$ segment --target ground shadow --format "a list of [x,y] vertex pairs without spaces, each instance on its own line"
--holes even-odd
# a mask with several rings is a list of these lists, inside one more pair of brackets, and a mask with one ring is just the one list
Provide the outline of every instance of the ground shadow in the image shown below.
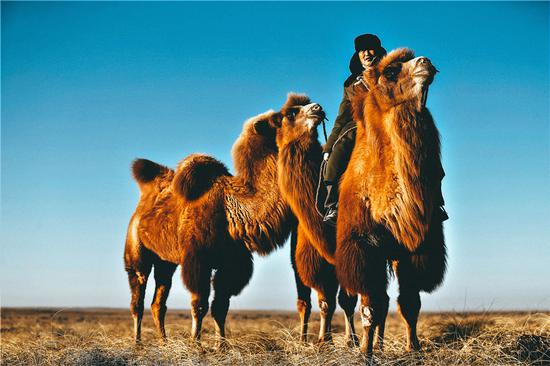
[[492,323],[484,319],[469,319],[453,318],[449,321],[440,325],[441,329],[437,332],[439,335],[431,339],[433,343],[441,345],[453,346],[454,345],[459,344],[465,340],[480,334],[483,329]]
[[517,338],[512,346],[506,348],[504,351],[508,354],[523,362],[527,362],[532,365],[542,366],[543,365],[547,366],[550,365],[550,338],[542,336],[525,334],[517,337]]

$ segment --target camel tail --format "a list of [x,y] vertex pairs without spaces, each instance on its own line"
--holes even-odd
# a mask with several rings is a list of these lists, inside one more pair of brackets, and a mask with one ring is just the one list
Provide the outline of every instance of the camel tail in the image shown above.
[[193,201],[198,199],[204,195],[213,185],[220,176],[229,176],[230,174],[224,164],[217,160],[207,155],[201,154],[192,154],[179,163],[172,184],[172,189],[183,198],[188,201]]
[[162,176],[168,173],[170,169],[162,165],[156,163],[152,161],[145,159],[136,159],[132,164],[132,173],[134,178],[140,187],[141,189],[148,184],[154,181],[158,177]]

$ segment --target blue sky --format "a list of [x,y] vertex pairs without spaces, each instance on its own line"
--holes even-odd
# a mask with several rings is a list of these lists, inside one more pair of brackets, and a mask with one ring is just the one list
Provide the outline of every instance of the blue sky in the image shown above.
[[[432,295],[422,295],[425,310],[550,309],[550,259],[549,6],[548,2],[334,3],[12,3],[2,2],[1,149],[2,246],[0,264],[2,306],[129,306],[129,291],[122,261],[126,225],[140,195],[128,168],[134,157],[144,157],[171,166],[192,152],[206,152],[231,165],[229,152],[246,118],[282,104],[288,91],[306,92],[324,107],[332,124],[340,101],[356,34],[377,33],[388,50],[405,45],[430,58],[440,71],[431,89],[428,103],[442,136],[443,162],[447,175],[442,186],[451,218],[446,224],[450,268],[444,285]],[[288,246],[269,257],[255,259],[255,273],[249,286],[232,303],[234,308],[293,309],[296,300]],[[168,306],[187,309],[190,298],[180,281],[178,269]],[[395,285],[389,291],[395,303]]]

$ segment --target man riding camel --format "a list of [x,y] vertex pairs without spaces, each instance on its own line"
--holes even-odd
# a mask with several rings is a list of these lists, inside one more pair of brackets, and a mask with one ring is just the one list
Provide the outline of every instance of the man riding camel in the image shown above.
[[[324,204],[325,210],[324,221],[331,225],[336,225],[338,201],[338,183],[347,166],[355,143],[356,129],[356,124],[353,120],[352,107],[351,101],[357,92],[361,90],[369,90],[362,76],[363,71],[375,66],[387,52],[382,46],[380,40],[376,35],[364,34],[354,38],[355,52],[350,60],[349,67],[351,74],[344,83],[344,95],[339,107],[338,115],[334,122],[334,126],[323,149],[326,166],[322,173],[327,192],[326,200]],[[448,217],[443,207],[444,203],[442,195],[440,195],[440,220],[445,221]],[[441,180],[445,174],[441,167]]]

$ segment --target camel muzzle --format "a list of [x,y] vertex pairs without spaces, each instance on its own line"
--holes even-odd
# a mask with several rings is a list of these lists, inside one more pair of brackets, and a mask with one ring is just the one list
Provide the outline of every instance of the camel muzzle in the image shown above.
[[431,62],[431,60],[426,57],[421,56],[413,59],[409,61],[411,64],[413,70],[412,74],[414,78],[418,83],[426,86],[430,85],[433,81],[436,73],[438,72]]
[[325,119],[326,115],[322,108],[319,104],[315,103],[311,103],[303,107],[305,112],[309,119],[311,119],[315,120],[315,126],[319,125],[324,119]]

